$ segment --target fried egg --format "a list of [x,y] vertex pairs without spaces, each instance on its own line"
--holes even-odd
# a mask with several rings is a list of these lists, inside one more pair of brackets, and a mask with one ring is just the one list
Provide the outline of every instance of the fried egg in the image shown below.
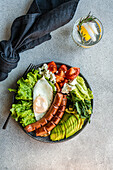
[[45,114],[49,108],[52,102],[53,98],[53,90],[51,86],[48,82],[43,76],[40,80],[38,80],[34,87],[33,92],[33,109],[35,116],[36,120],[38,120],[42,118]]

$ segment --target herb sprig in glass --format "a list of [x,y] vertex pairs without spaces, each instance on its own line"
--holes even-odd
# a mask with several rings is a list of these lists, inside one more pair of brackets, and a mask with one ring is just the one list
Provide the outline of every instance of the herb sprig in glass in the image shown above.
[[91,14],[91,10],[88,15],[86,16],[88,17],[82,18],[81,18],[77,26],[78,28],[78,33],[80,37],[83,44],[84,44],[84,36],[85,36],[81,31],[81,27],[83,23],[91,22],[95,20],[96,18],[92,15]]

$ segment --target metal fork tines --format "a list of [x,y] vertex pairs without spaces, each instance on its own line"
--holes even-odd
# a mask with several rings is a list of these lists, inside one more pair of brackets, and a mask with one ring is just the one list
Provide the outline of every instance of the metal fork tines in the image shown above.
[[[35,69],[35,64],[34,66],[31,62],[30,64],[25,71],[22,77],[25,78],[26,78],[28,72],[32,71],[32,69]],[[6,129],[9,119],[11,116],[11,112],[10,112],[2,128],[2,129]]]
[[31,71],[33,70],[31,69],[35,69],[35,64],[34,66],[31,62],[30,64],[24,73],[22,77],[26,78],[27,73]]

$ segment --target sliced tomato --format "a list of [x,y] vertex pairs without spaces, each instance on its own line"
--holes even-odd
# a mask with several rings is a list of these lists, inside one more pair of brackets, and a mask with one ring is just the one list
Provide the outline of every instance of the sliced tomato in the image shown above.
[[64,77],[57,75],[56,76],[56,82],[59,82],[64,81]]
[[59,70],[57,74],[56,75],[56,82],[59,82],[64,81],[65,73],[64,74],[63,70]]
[[51,65],[55,65],[53,66],[57,67],[56,63],[54,61],[50,61],[52,62],[48,63],[48,67]]
[[57,75],[61,77],[65,77],[65,74],[63,70],[59,70],[57,74]]
[[80,72],[80,68],[74,67],[70,68],[66,73],[66,78],[72,80],[78,76]]
[[48,70],[52,72],[53,73],[55,73],[57,70],[57,66],[53,60],[52,62],[48,63]]
[[64,72],[68,71],[67,70],[67,69],[66,65],[61,65],[59,69],[59,71],[62,70]]
[[57,70],[57,68],[52,65],[48,67],[48,70],[52,72],[53,73],[55,73]]
[[61,89],[58,83],[55,84],[58,92],[62,91],[61,90]]
[[64,84],[68,82],[68,80],[66,78],[65,80],[59,83],[59,84],[61,88],[65,85]]
[[66,75],[72,76],[71,75],[75,74],[75,69],[74,68],[70,68],[67,72]]

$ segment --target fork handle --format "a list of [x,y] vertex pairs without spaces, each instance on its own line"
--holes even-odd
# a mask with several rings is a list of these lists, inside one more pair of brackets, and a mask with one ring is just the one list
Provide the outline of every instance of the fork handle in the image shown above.
[[11,112],[10,112],[2,128],[2,129],[6,129],[9,119],[11,115]]

